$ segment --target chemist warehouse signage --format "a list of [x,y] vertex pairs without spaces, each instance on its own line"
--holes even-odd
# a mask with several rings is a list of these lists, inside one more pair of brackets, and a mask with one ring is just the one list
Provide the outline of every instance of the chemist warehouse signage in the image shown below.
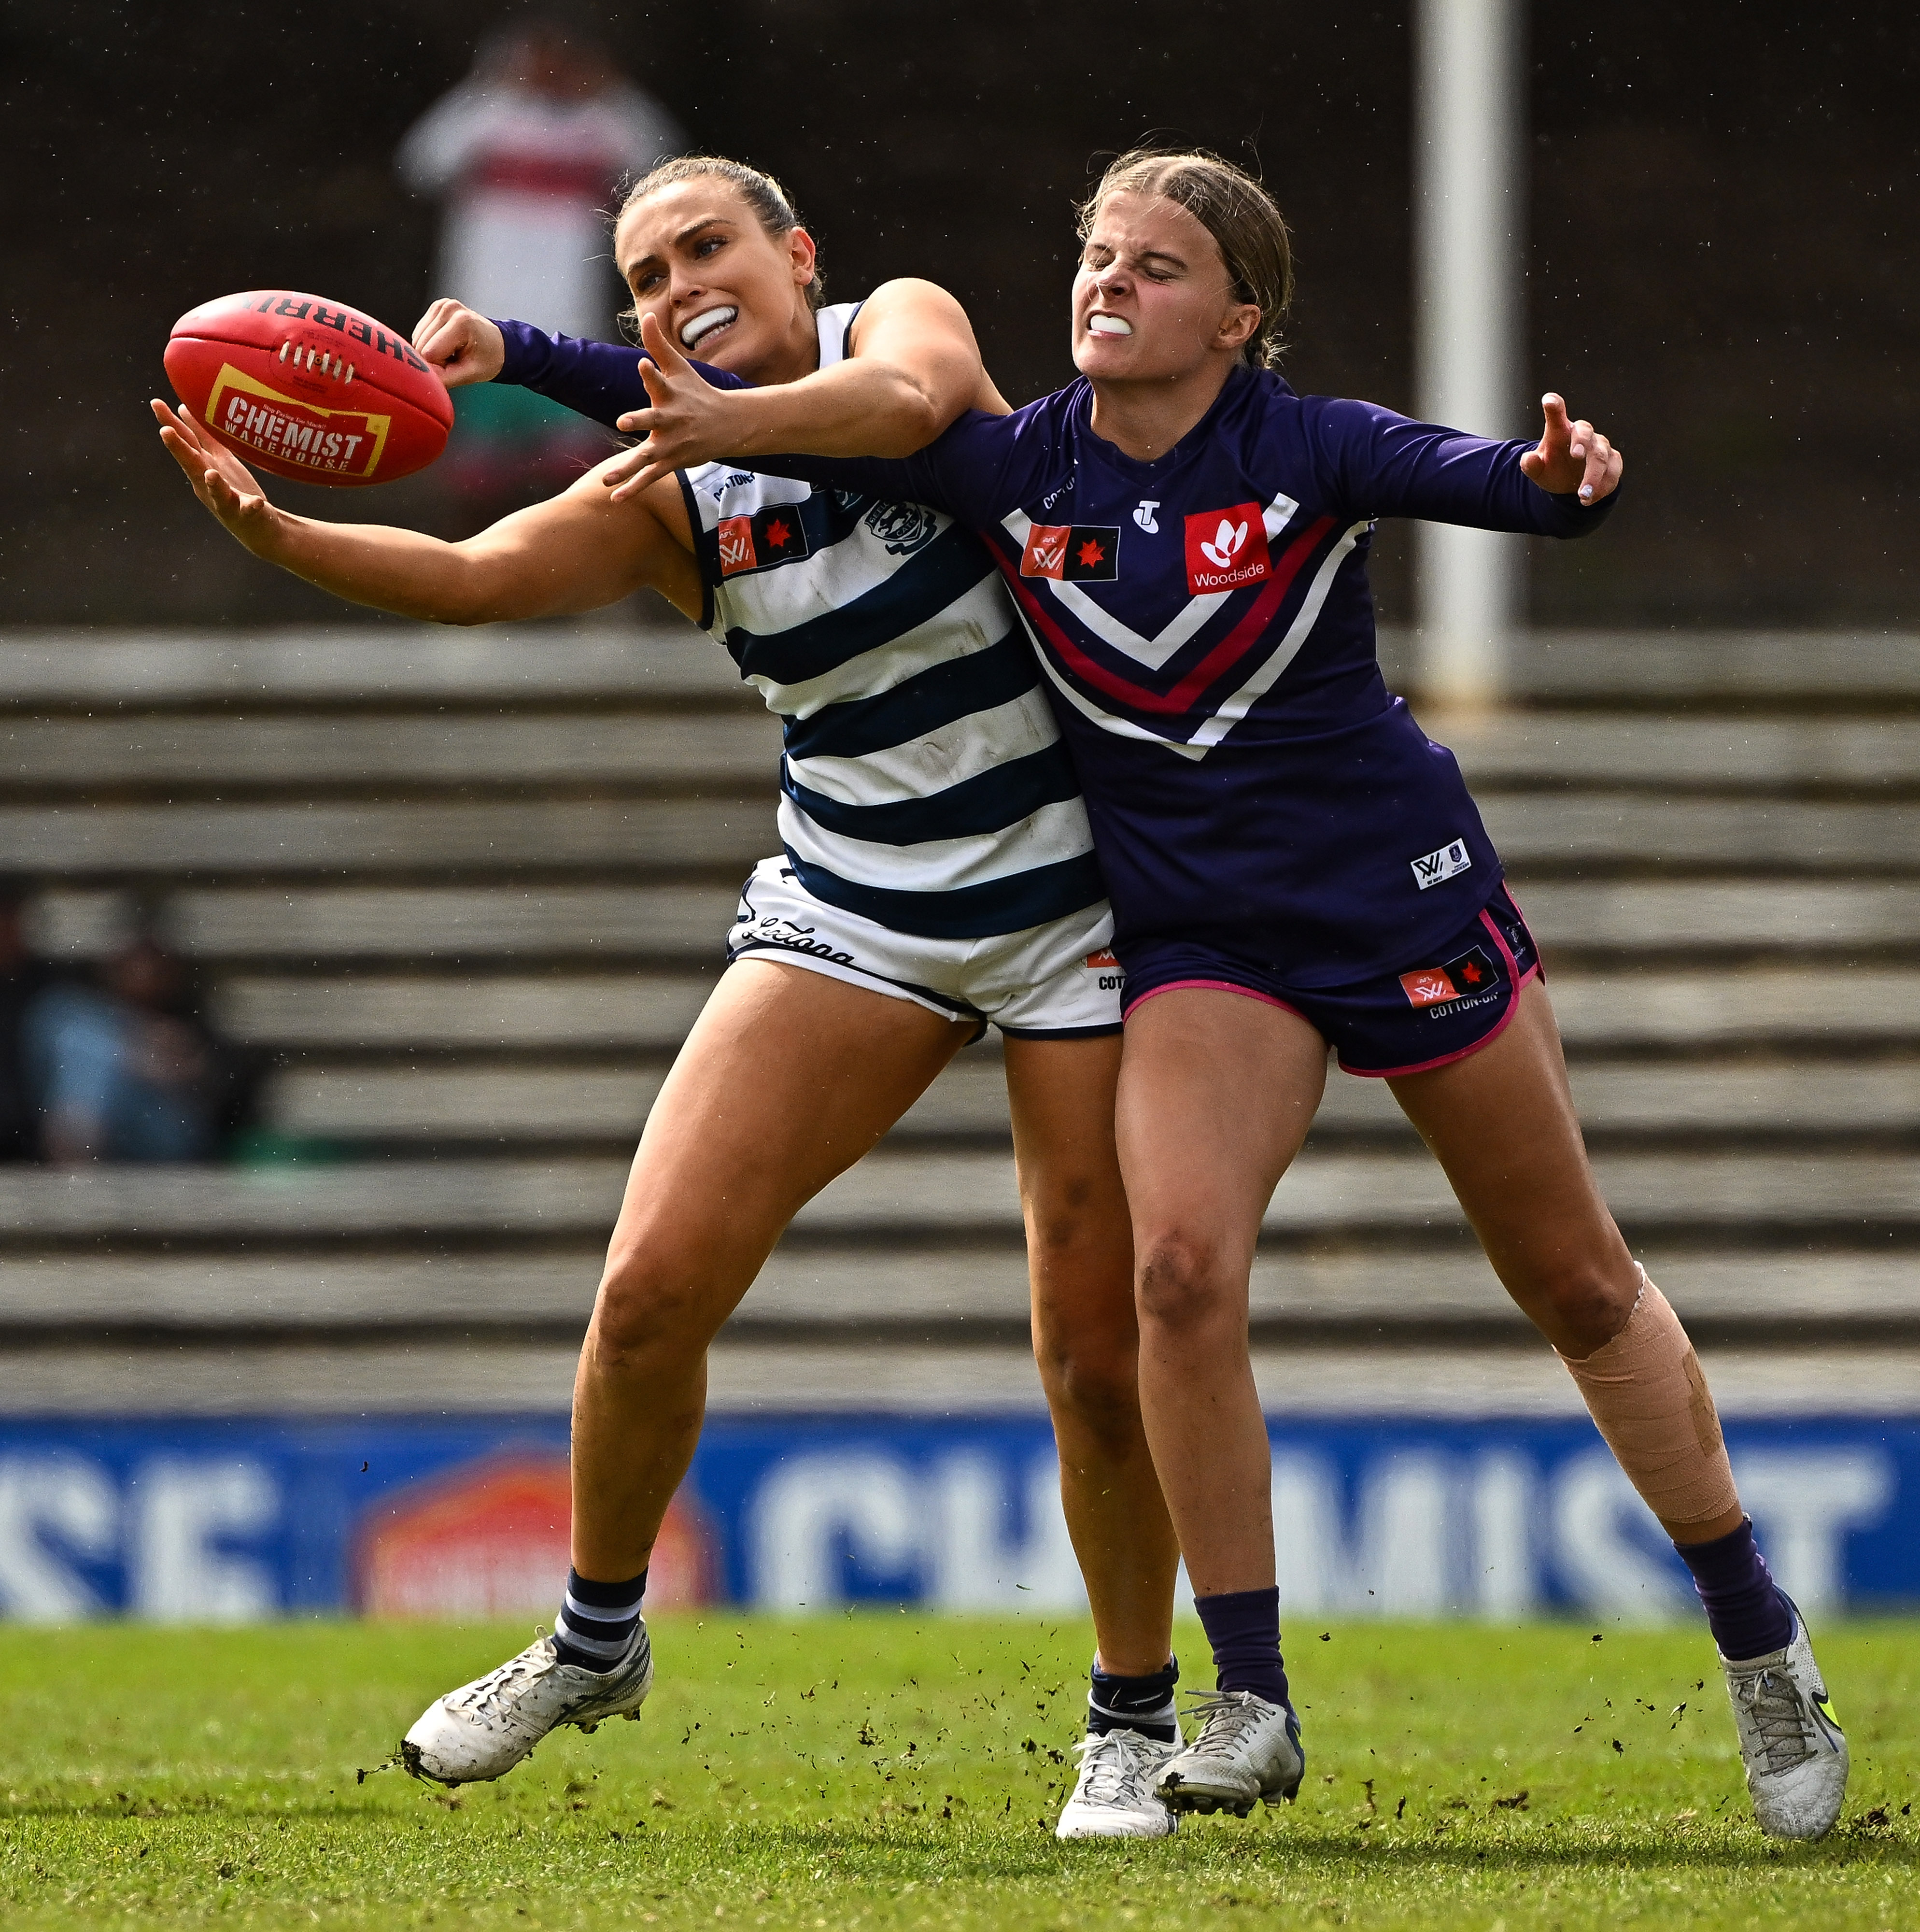
[[[160,1619],[219,1621],[344,1610],[390,1616],[550,1616],[567,1569],[566,1423],[545,1415],[517,1421],[41,1422],[0,1426],[0,1614],[55,1622],[125,1612]],[[959,1610],[1073,1610],[1084,1600],[1060,1514],[1051,1436],[1044,1420],[746,1419],[714,1418],[656,1550],[648,1602],[660,1607],[726,1600],[800,1613],[858,1600],[913,1602]],[[1285,1608],[1296,1612],[1508,1618],[1556,1610],[1641,1621],[1688,1613],[1688,1586],[1668,1546],[1585,1422],[1445,1424],[1360,1418],[1272,1424],[1273,1502]],[[1739,1484],[1780,1581],[1809,1611],[1920,1604],[1920,1418],[1881,1426],[1841,1420],[1728,1425],[1727,1436]]]

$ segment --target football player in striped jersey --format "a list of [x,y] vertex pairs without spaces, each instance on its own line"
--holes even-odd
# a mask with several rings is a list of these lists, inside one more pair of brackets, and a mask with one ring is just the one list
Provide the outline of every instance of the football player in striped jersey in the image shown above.
[[[650,585],[711,633],[784,721],[779,853],[748,879],[729,942],[731,964],[676,1060],[645,1126],[583,1352],[574,1410],[574,1565],[553,1636],[430,1706],[405,1741],[409,1766],[449,1784],[501,1775],[555,1726],[636,1714],[652,1678],[641,1604],[648,1549],[699,1432],[707,1348],[799,1206],[876,1144],[961,1047],[993,1024],[1002,1030],[1029,1250],[1035,1345],[1059,1445],[1063,1502],[1100,1640],[1080,1786],[1061,1820],[1062,1835],[1163,1835],[1174,1822],[1152,1784],[1177,1742],[1169,1639],[1176,1549],[1139,1417],[1128,1220],[1113,1142],[1122,986],[1089,828],[1038,668],[986,549],[951,518],[908,503],[813,488],[735,464],[703,466],[619,501],[598,474],[463,543],[286,514],[243,466],[181,414],[156,403],[163,439],[208,508],[254,553],[346,598],[418,617],[468,623],[592,610]],[[930,284],[890,283],[863,304],[819,307],[814,246],[775,183],[738,164],[710,158],[667,164],[636,186],[616,228],[618,257],[642,314],[754,389],[763,446],[780,447],[799,421],[833,424],[835,447],[916,448],[970,405],[1002,410],[958,305]],[[451,381],[543,374],[564,392],[571,346],[444,302],[428,312],[417,339]]]

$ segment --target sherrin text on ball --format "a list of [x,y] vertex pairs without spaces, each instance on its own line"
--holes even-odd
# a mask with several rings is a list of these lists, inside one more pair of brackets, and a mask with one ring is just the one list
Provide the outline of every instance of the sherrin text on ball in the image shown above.
[[442,382],[403,337],[358,310],[307,293],[257,290],[220,298],[193,308],[175,323],[163,358],[167,376],[187,411],[253,466],[281,478],[322,484],[356,485],[391,481],[424,468],[442,453],[454,416],[451,400]]

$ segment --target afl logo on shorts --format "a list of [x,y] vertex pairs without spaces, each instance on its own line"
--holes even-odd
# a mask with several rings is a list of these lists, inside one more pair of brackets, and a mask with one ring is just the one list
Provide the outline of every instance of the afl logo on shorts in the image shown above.
[[1124,988],[1125,975],[1116,956],[1110,949],[1100,949],[1088,954],[1084,962],[1084,970],[1099,975],[1098,985],[1101,991],[1119,991]]
[[1225,509],[1188,516],[1185,519],[1186,559],[1191,593],[1197,595],[1233,590],[1268,578],[1271,570],[1262,506],[1249,502]]

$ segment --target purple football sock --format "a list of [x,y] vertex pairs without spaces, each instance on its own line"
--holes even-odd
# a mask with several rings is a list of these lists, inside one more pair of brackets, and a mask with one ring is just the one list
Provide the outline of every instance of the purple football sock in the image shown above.
[[1736,1663],[1784,1648],[1792,1638],[1794,1618],[1787,1600],[1775,1584],[1754,1538],[1751,1519],[1745,1520],[1736,1530],[1709,1542],[1674,1546],[1691,1573],[1721,1655]]
[[1195,1606],[1212,1647],[1220,1690],[1248,1691],[1278,1705],[1288,1700],[1288,1682],[1281,1661],[1277,1586],[1195,1598]]

